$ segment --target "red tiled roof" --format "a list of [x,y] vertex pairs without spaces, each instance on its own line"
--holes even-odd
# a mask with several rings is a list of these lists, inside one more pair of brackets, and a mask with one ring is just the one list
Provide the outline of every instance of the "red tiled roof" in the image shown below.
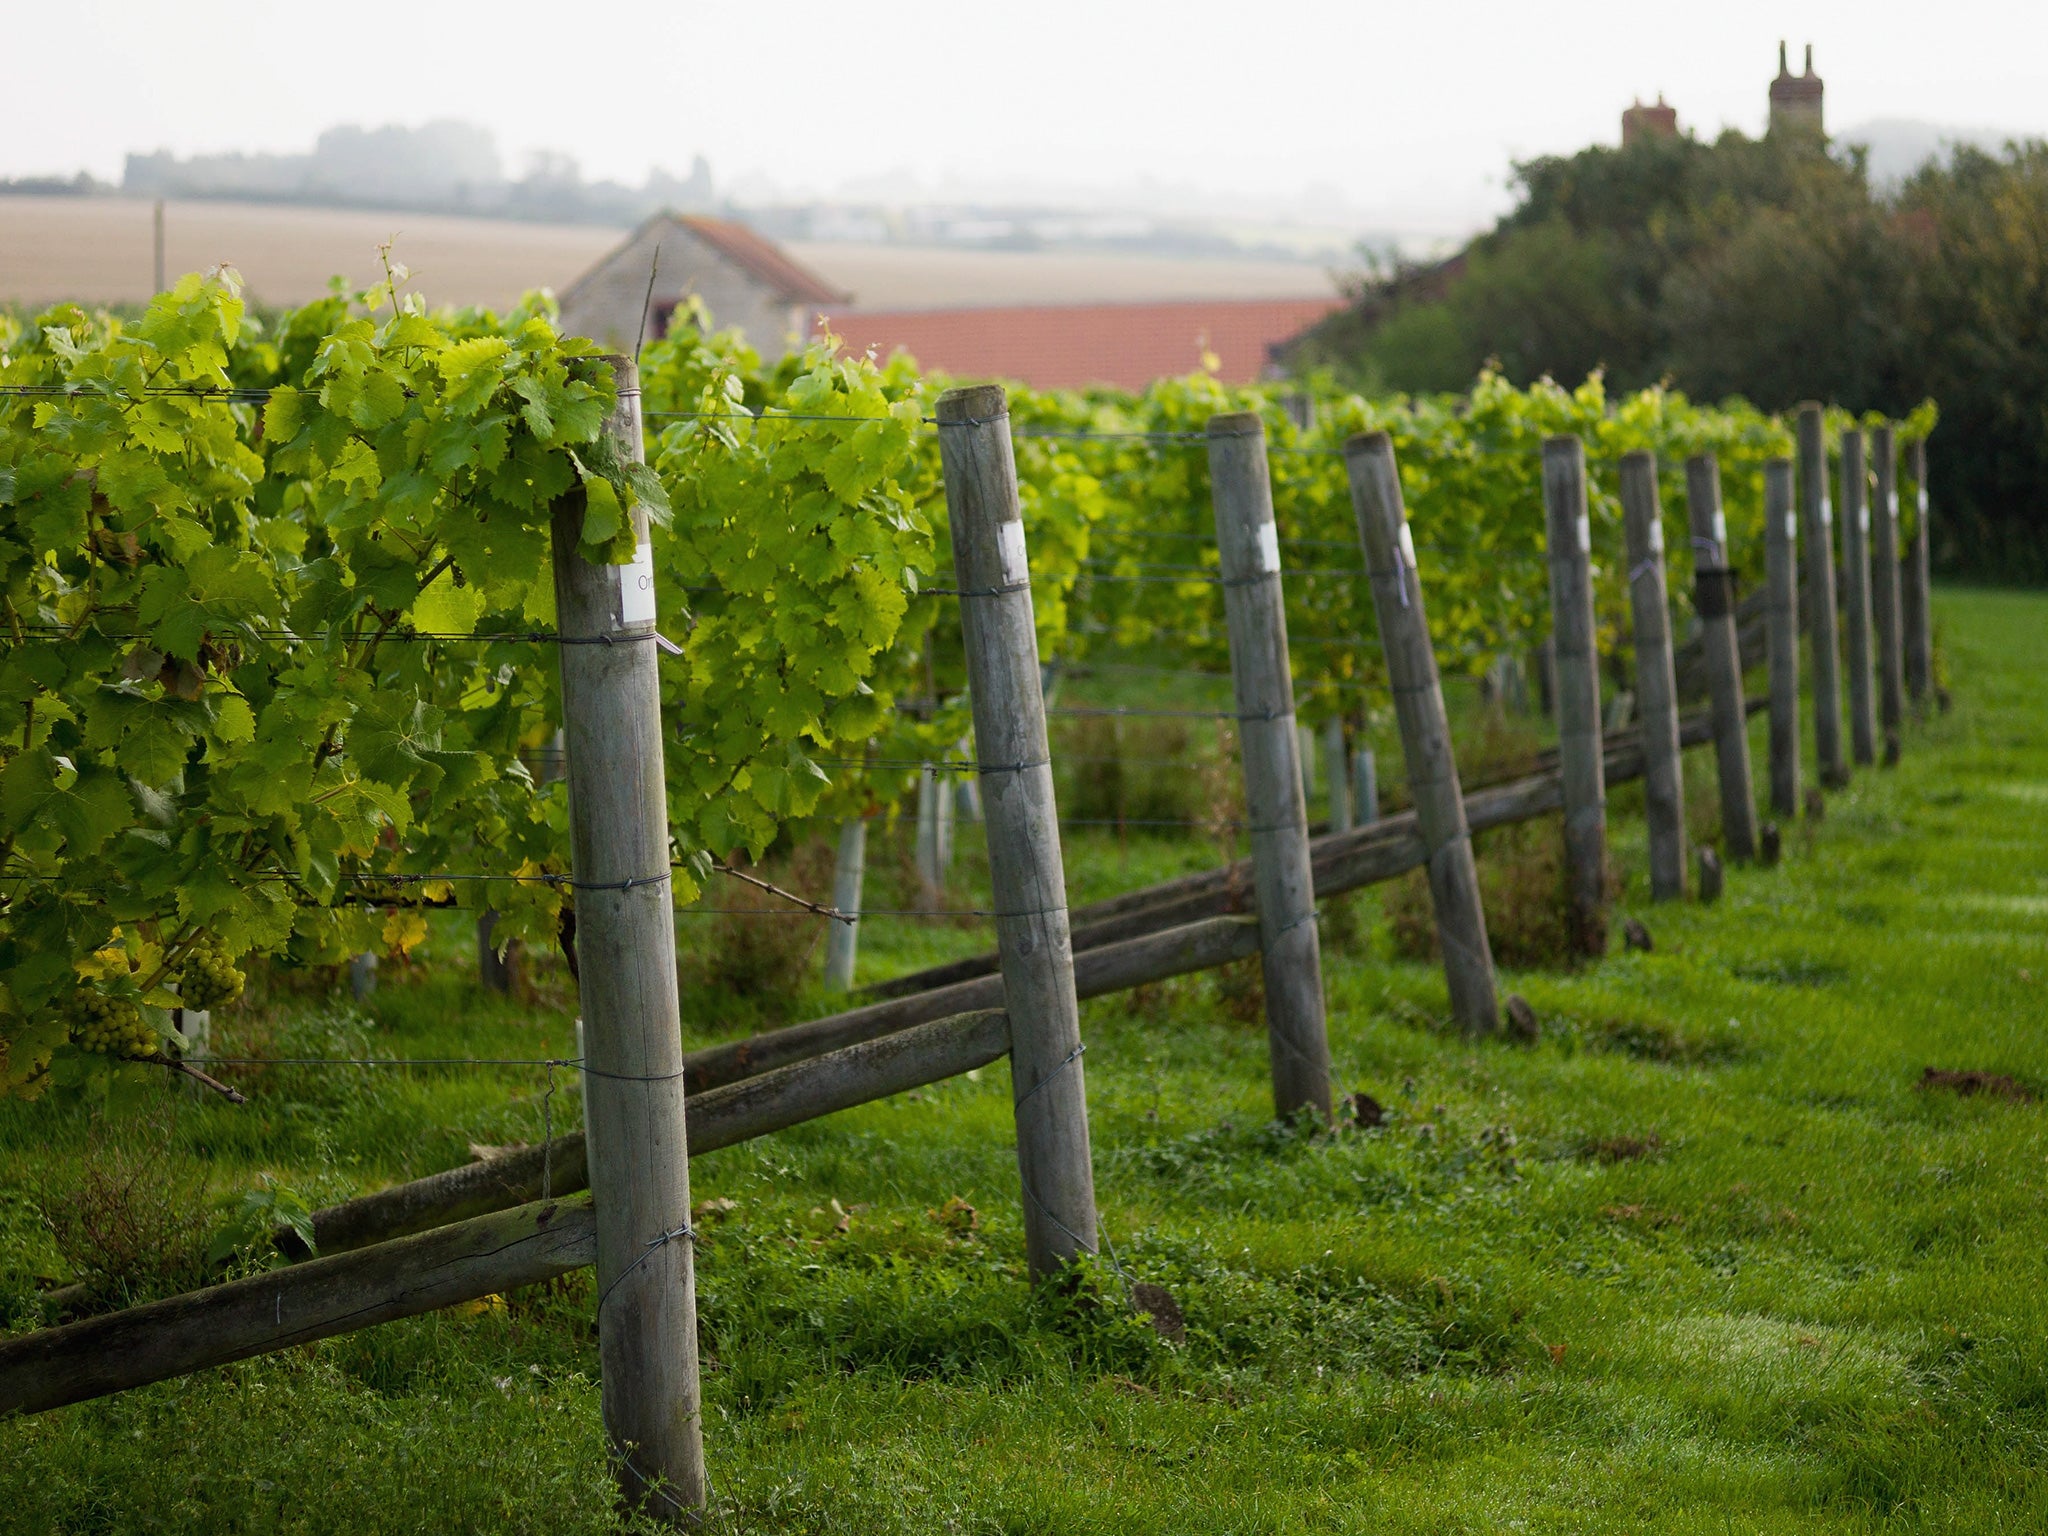
[[1205,351],[1219,359],[1219,376],[1228,384],[1255,381],[1268,365],[1270,351],[1341,306],[1343,301],[1334,295],[1326,299],[1224,300],[826,313],[819,324],[839,337],[848,353],[908,351],[923,367],[966,380],[1013,379],[1036,388],[1080,387],[1101,384],[1137,390],[1160,378],[1185,374],[1201,367]]
[[789,256],[786,252],[742,223],[686,214],[677,221],[736,264],[776,290],[788,302],[831,305],[848,302],[849,294],[834,287]]

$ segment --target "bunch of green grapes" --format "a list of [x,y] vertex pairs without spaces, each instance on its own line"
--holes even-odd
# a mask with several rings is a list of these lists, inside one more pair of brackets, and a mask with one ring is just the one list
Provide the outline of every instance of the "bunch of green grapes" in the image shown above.
[[246,979],[244,972],[235,966],[231,955],[218,939],[206,934],[196,940],[185,956],[178,978],[177,986],[182,1005],[193,1010],[206,1010],[238,999],[242,994]]
[[155,1056],[161,1044],[155,1031],[145,1023],[138,1006],[132,999],[110,996],[83,987],[72,995],[64,1009],[71,1041],[86,1051],[124,1058]]

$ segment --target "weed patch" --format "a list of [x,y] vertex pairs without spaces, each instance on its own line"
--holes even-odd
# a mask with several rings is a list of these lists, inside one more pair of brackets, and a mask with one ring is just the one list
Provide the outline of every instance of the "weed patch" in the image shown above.
[[[1474,837],[1474,851],[1489,940],[1497,963],[1513,969],[1570,969],[1582,962],[1574,940],[1574,922],[1560,825],[1547,819],[1489,830]],[[1408,960],[1433,960],[1440,954],[1432,902],[1425,874],[1416,869],[1386,887],[1385,911],[1394,953]],[[1609,895],[1619,890],[1620,880],[1610,866]]]
[[45,1182],[35,1196],[56,1252],[86,1291],[87,1303],[97,1308],[126,1306],[200,1287],[210,1278],[208,1254],[214,1226],[210,1178],[203,1169],[173,1155],[173,1108],[162,1100],[138,1112],[95,1122],[83,1164],[72,1177]]
[[[824,931],[822,921],[759,885],[730,876],[718,876],[711,887],[713,910],[705,943],[685,951],[682,963],[686,979],[698,989],[726,994],[753,1005],[764,1019],[786,1018],[803,989]],[[823,842],[811,842],[772,864],[744,871],[763,881],[813,900],[829,894],[833,853]]]
[[1733,1019],[1718,1027],[1708,1026],[1683,1027],[1667,1020],[1625,1016],[1611,1016],[1585,1021],[1563,1019],[1553,1022],[1552,1029],[1583,1048],[1624,1054],[1639,1060],[1675,1065],[1699,1066],[1720,1065],[1743,1059],[1751,1050]]
[[2007,1075],[1978,1070],[1939,1069],[1929,1065],[1915,1085],[1922,1092],[1938,1090],[1952,1092],[1962,1096],[1983,1096],[2016,1103],[2038,1102],[2039,1094]]
[[1605,1164],[1639,1161],[1661,1157],[1665,1148],[1662,1138],[1654,1132],[1642,1135],[1620,1134],[1586,1139],[1580,1146],[1580,1156]]
[[1846,965],[1797,956],[1790,956],[1768,961],[1734,965],[1729,968],[1732,975],[1744,980],[1778,986],[1813,988],[1832,986],[1846,979],[1850,973]]

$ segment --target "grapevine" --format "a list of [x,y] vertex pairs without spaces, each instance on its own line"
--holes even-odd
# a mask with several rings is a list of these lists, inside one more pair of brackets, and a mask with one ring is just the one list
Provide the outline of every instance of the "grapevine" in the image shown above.
[[182,1006],[203,1011],[235,1001],[242,995],[246,980],[244,972],[235,966],[233,956],[218,939],[202,936],[187,949],[177,976],[177,992]]
[[[663,630],[681,652],[661,669],[670,821],[684,899],[715,858],[762,850],[793,822],[886,810],[907,791],[916,762],[953,757],[968,732],[957,605],[941,588],[952,567],[930,410],[939,385],[909,361],[845,358],[826,340],[771,366],[695,312],[642,355],[647,464],[628,463],[603,432],[617,401],[611,367],[586,343],[558,335],[544,297],[503,313],[429,310],[393,268],[377,289],[334,292],[262,330],[248,319],[232,272],[186,276],[130,324],[65,305],[1,331],[0,469],[0,1092],[36,1092],[67,1052],[105,1061],[155,1051],[141,1008],[214,1007],[239,995],[251,955],[307,964],[419,938],[419,902],[495,908],[505,937],[550,940],[566,901],[566,798],[544,755],[561,721],[550,564],[554,504],[580,495],[587,558],[628,558],[636,510],[653,522]],[[1733,550],[1749,580],[1761,573],[1761,463],[1790,449],[1784,423],[1735,402],[1711,410],[1659,389],[1610,400],[1600,380],[1517,389],[1488,374],[1460,398],[1366,399],[1311,381],[1306,421],[1275,385],[1229,386],[1203,372],[1146,389],[1010,393],[1041,653],[1053,672],[1123,646],[1169,645],[1184,665],[1227,667],[1202,430],[1216,412],[1253,410],[1265,422],[1285,564],[1297,694],[1304,719],[1362,720],[1384,682],[1340,448],[1352,432],[1393,434],[1443,665],[1475,671],[1538,642],[1546,623],[1539,443],[1575,431],[1587,445],[1600,614],[1617,635],[1628,614],[1612,463],[1634,448],[1656,451],[1666,479],[1667,548],[1687,549],[1680,479],[1687,454],[1719,453]],[[1906,442],[1933,427],[1931,404],[1898,426]]]
[[57,1009],[70,1040],[84,1051],[114,1058],[144,1058],[158,1053],[158,1034],[145,1023],[140,1009],[132,998],[112,996],[91,988],[79,988]]

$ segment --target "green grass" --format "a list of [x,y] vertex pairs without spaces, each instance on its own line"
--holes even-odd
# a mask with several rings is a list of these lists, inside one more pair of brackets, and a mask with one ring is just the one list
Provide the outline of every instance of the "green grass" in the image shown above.
[[[1127,1276],[1165,1283],[1187,1314],[1187,1342],[1173,1346],[1129,1315],[1110,1266],[1035,1294],[1023,1280],[1007,1075],[1001,1067],[705,1158],[692,1169],[705,1234],[699,1260],[715,1529],[874,1532],[1591,1532],[2036,1531],[2048,1527],[2048,1143],[2041,1106],[1916,1091],[1923,1067],[1984,1068],[2048,1090],[2048,875],[2038,831],[2048,795],[2048,598],[1947,592],[1937,598],[1957,708],[1910,731],[1901,768],[1860,773],[1818,826],[1790,830],[1782,868],[1734,871],[1718,906],[1647,907],[1640,821],[1617,817],[1617,851],[1657,948],[1568,973],[1507,975],[1546,1021],[1539,1046],[1469,1045],[1441,1031],[1441,975],[1391,958],[1375,931],[1325,963],[1340,1080],[1388,1106],[1386,1127],[1311,1135],[1270,1125],[1262,1029],[1235,1021],[1209,976],[1085,1006],[1091,1120],[1104,1224]],[[470,1315],[440,1314],[0,1427],[0,1528],[28,1531],[600,1531],[614,1528],[598,1420],[591,1288],[584,1276]],[[533,1139],[546,1084],[531,1070],[406,1076],[275,1071],[248,1109],[184,1102],[162,1156],[234,1193],[265,1171],[316,1199],[460,1161],[467,1143]],[[512,1055],[567,1050],[566,1014],[478,1000],[455,965],[389,984],[369,1017],[288,999],[278,1044]],[[33,1209],[75,1181],[91,1132],[83,1111],[0,1106],[0,1286],[22,1319],[34,1277],[58,1267]],[[1198,848],[1102,834],[1073,839],[1069,859],[1091,896],[1205,861]],[[978,946],[966,927],[889,940],[878,926],[869,954],[891,969]],[[577,1118],[567,1084],[549,1102],[555,1125]]]

